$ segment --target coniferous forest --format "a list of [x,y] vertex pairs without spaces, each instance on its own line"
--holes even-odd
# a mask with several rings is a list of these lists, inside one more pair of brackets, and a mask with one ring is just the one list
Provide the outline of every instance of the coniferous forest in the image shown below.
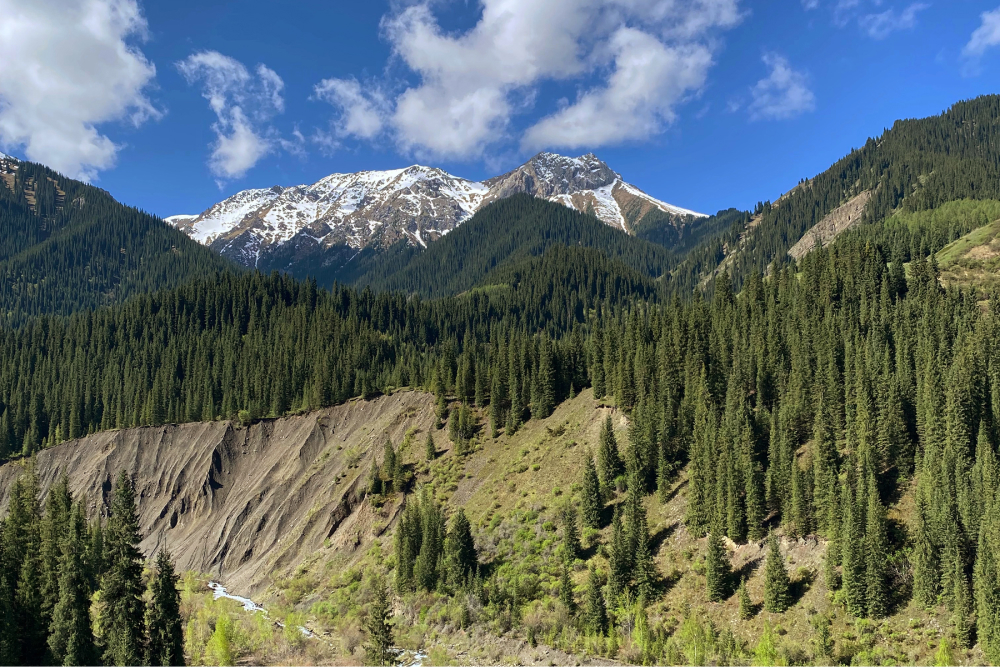
[[[614,657],[627,638],[643,663],[779,663],[769,625],[753,656],[710,628],[701,653],[684,653],[670,630],[649,620],[644,609],[669,591],[657,566],[646,506],[683,488],[685,529],[698,541],[706,604],[737,598],[743,621],[757,614],[744,576],[729,563],[730,545],[760,544],[766,614],[790,614],[797,599],[779,539],[811,538],[823,545],[821,575],[835,609],[874,624],[912,605],[946,611],[951,646],[1000,664],[1000,293],[942,287],[936,253],[949,242],[990,222],[977,203],[1000,198],[996,150],[1000,97],[964,103],[937,118],[903,122],[775,204],[762,203],[755,212],[727,211],[705,222],[715,229],[693,247],[665,247],[628,237],[588,217],[522,196],[499,202],[395,272],[370,273],[365,287],[227,270],[220,260],[199,260],[183,282],[158,281],[166,266],[133,275],[133,286],[110,306],[99,295],[6,302],[7,324],[0,328],[0,458],[25,464],[36,451],[102,430],[224,419],[249,424],[409,388],[433,393],[459,457],[476,437],[512,436],[586,389],[628,419],[624,438],[608,418],[553,525],[552,588],[524,587],[508,561],[480,548],[494,528],[473,524],[460,506],[443,505],[429,488],[417,489],[391,441],[371,471],[366,492],[371,499],[406,498],[392,529],[390,566],[368,582],[365,659],[381,665],[394,660],[393,598],[436,594],[462,605],[456,625],[465,629],[475,613],[509,633],[533,603],[561,604],[565,626],[597,643],[591,653]],[[128,476],[119,477],[103,522],[59,484],[43,499],[29,467],[12,489],[0,536],[0,662],[7,664],[179,664],[184,660],[175,573],[168,554],[160,552],[144,573],[134,493]],[[874,191],[863,224],[796,261],[785,253],[807,228],[861,189]],[[904,217],[967,199],[977,207],[971,215]],[[828,628],[819,621],[813,662],[834,661]],[[760,222],[742,246],[731,236],[754,217]],[[488,231],[501,220],[513,221],[503,236]],[[436,460],[435,440],[429,437],[423,459]],[[711,257],[728,243],[730,263]],[[46,274],[47,259],[24,265]],[[584,586],[573,584],[578,563]]]

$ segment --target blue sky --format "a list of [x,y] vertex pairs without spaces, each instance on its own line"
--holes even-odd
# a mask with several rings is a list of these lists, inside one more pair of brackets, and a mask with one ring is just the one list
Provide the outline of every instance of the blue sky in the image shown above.
[[0,150],[88,178],[121,200],[160,215],[198,212],[241,189],[312,182],[330,173],[429,164],[468,178],[483,179],[515,167],[540,148],[573,155],[593,151],[634,184],[660,199],[705,213],[774,198],[902,118],[937,114],[959,99],[996,92],[1000,65],[1000,6],[971,0],[786,0],[778,3],[731,0],[516,0],[397,2],[144,2],[129,0],[0,0],[0,34],[15,36],[0,40]]

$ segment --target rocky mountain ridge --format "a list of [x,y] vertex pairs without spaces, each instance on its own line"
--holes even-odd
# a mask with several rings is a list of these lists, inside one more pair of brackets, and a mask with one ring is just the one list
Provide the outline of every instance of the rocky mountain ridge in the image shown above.
[[169,216],[166,221],[196,240],[244,266],[295,271],[295,266],[308,262],[313,266],[347,261],[365,247],[385,248],[401,240],[421,247],[452,230],[489,203],[519,193],[526,193],[593,214],[606,223],[628,232],[632,223],[652,211],[670,217],[679,227],[702,215],[655,199],[629,183],[593,154],[573,158],[542,152],[516,169],[483,182],[470,181],[435,168],[416,165],[403,169],[330,175],[311,185],[244,190],[198,214]]

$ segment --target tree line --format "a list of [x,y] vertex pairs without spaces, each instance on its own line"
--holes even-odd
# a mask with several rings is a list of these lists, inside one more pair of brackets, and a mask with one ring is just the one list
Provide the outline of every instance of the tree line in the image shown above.
[[138,547],[141,540],[133,482],[122,472],[113,488],[108,521],[103,525],[98,515],[88,525],[84,500],[72,498],[65,475],[53,485],[42,508],[37,478],[31,466],[11,484],[7,517],[0,521],[0,663],[7,665],[184,665],[183,640],[177,579],[171,557],[161,549],[152,565],[148,585],[143,572],[144,560]]

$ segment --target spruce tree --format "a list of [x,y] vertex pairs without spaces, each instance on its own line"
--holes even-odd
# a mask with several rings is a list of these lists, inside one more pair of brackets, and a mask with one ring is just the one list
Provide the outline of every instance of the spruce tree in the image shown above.
[[365,624],[368,636],[368,641],[365,645],[365,663],[371,665],[394,665],[396,661],[393,649],[393,629],[390,621],[392,614],[390,599],[390,592],[384,580],[380,574],[376,574],[373,578],[371,584],[373,598],[369,608],[367,620]]
[[586,608],[584,614],[584,622],[588,631],[599,636],[604,634],[607,628],[607,614],[604,599],[601,590],[601,583],[593,564],[590,565],[588,579]]
[[43,623],[47,626],[51,623],[53,610],[60,597],[60,563],[64,542],[68,535],[70,524],[70,513],[72,505],[67,476],[63,474],[50,490],[45,507],[45,514],[41,524],[41,562],[42,582],[41,587]]
[[628,544],[621,518],[620,513],[616,507],[612,523],[612,533],[609,554],[609,567],[608,596],[609,604],[614,604],[620,594],[625,590],[630,578],[630,556]]
[[742,578],[737,592],[739,604],[739,615],[740,619],[745,621],[751,619],[754,615],[754,608],[746,586],[746,577]]
[[887,574],[888,560],[888,541],[885,514],[885,510],[879,499],[877,489],[870,487],[865,541],[866,593],[867,613],[870,618],[881,618],[888,613],[889,603],[889,595]]
[[953,605],[951,623],[958,647],[963,649],[971,647],[972,629],[970,618],[972,611],[972,603],[968,588],[968,582],[963,564],[960,558],[955,558],[952,565],[953,569],[952,581],[954,586],[953,595]]
[[180,596],[177,586],[178,577],[175,573],[174,565],[168,553],[162,549],[156,558],[155,569],[149,585],[149,600],[146,612],[146,624],[148,635],[145,657],[146,665],[184,665],[184,643],[180,610]]
[[576,603],[574,597],[572,583],[569,574],[569,568],[567,562],[563,561],[561,569],[559,599],[572,614],[576,609]]
[[990,532],[1000,526],[995,525],[997,514],[994,505],[981,523],[974,569],[974,589],[976,620],[976,632],[979,643],[989,663],[994,664],[1000,663],[1000,569],[997,565],[995,545],[991,543]]
[[577,515],[576,510],[572,502],[568,502],[564,507],[562,513],[563,535],[563,544],[565,559],[571,561],[577,559],[582,551],[577,524]]
[[53,609],[48,641],[48,645],[54,665],[87,665],[96,664],[99,657],[91,627],[89,586],[83,566],[83,556],[85,552],[87,532],[82,505],[78,505],[70,521],[70,533],[63,542],[58,570],[59,576],[59,598]]
[[582,487],[580,494],[581,506],[581,518],[584,526],[595,530],[600,528],[601,514],[603,505],[599,479],[592,457],[586,456]]
[[729,558],[721,539],[721,531],[714,526],[708,535],[705,565],[706,578],[708,597],[711,602],[719,602],[728,596],[728,582],[731,571]]
[[915,520],[912,537],[913,596],[916,602],[927,610],[937,603],[939,585],[939,572],[937,551],[932,540],[926,517],[926,506],[918,492],[917,506],[915,512]]
[[433,437],[430,431],[428,431],[427,438],[425,444],[425,457],[427,461],[431,461],[435,460],[436,456],[436,448]]
[[773,613],[782,613],[786,611],[790,603],[790,596],[789,592],[790,582],[783,556],[780,551],[778,536],[772,531],[768,538],[768,553],[765,566],[764,599],[764,610]]
[[624,473],[624,466],[621,459],[610,413],[603,424],[600,432],[597,468],[604,498],[608,499],[612,497],[616,482],[616,478]]
[[471,531],[471,526],[465,514],[463,509],[459,508],[452,520],[451,527],[447,534],[445,542],[445,557],[450,566],[450,572],[454,585],[461,586],[475,574],[478,566],[478,556]]
[[114,487],[111,508],[106,534],[107,570],[102,579],[101,597],[103,604],[100,620],[105,663],[112,665],[142,665],[145,632],[142,595],[144,591],[142,579],[143,561],[138,547],[141,541],[133,482],[126,472],[122,471]]

